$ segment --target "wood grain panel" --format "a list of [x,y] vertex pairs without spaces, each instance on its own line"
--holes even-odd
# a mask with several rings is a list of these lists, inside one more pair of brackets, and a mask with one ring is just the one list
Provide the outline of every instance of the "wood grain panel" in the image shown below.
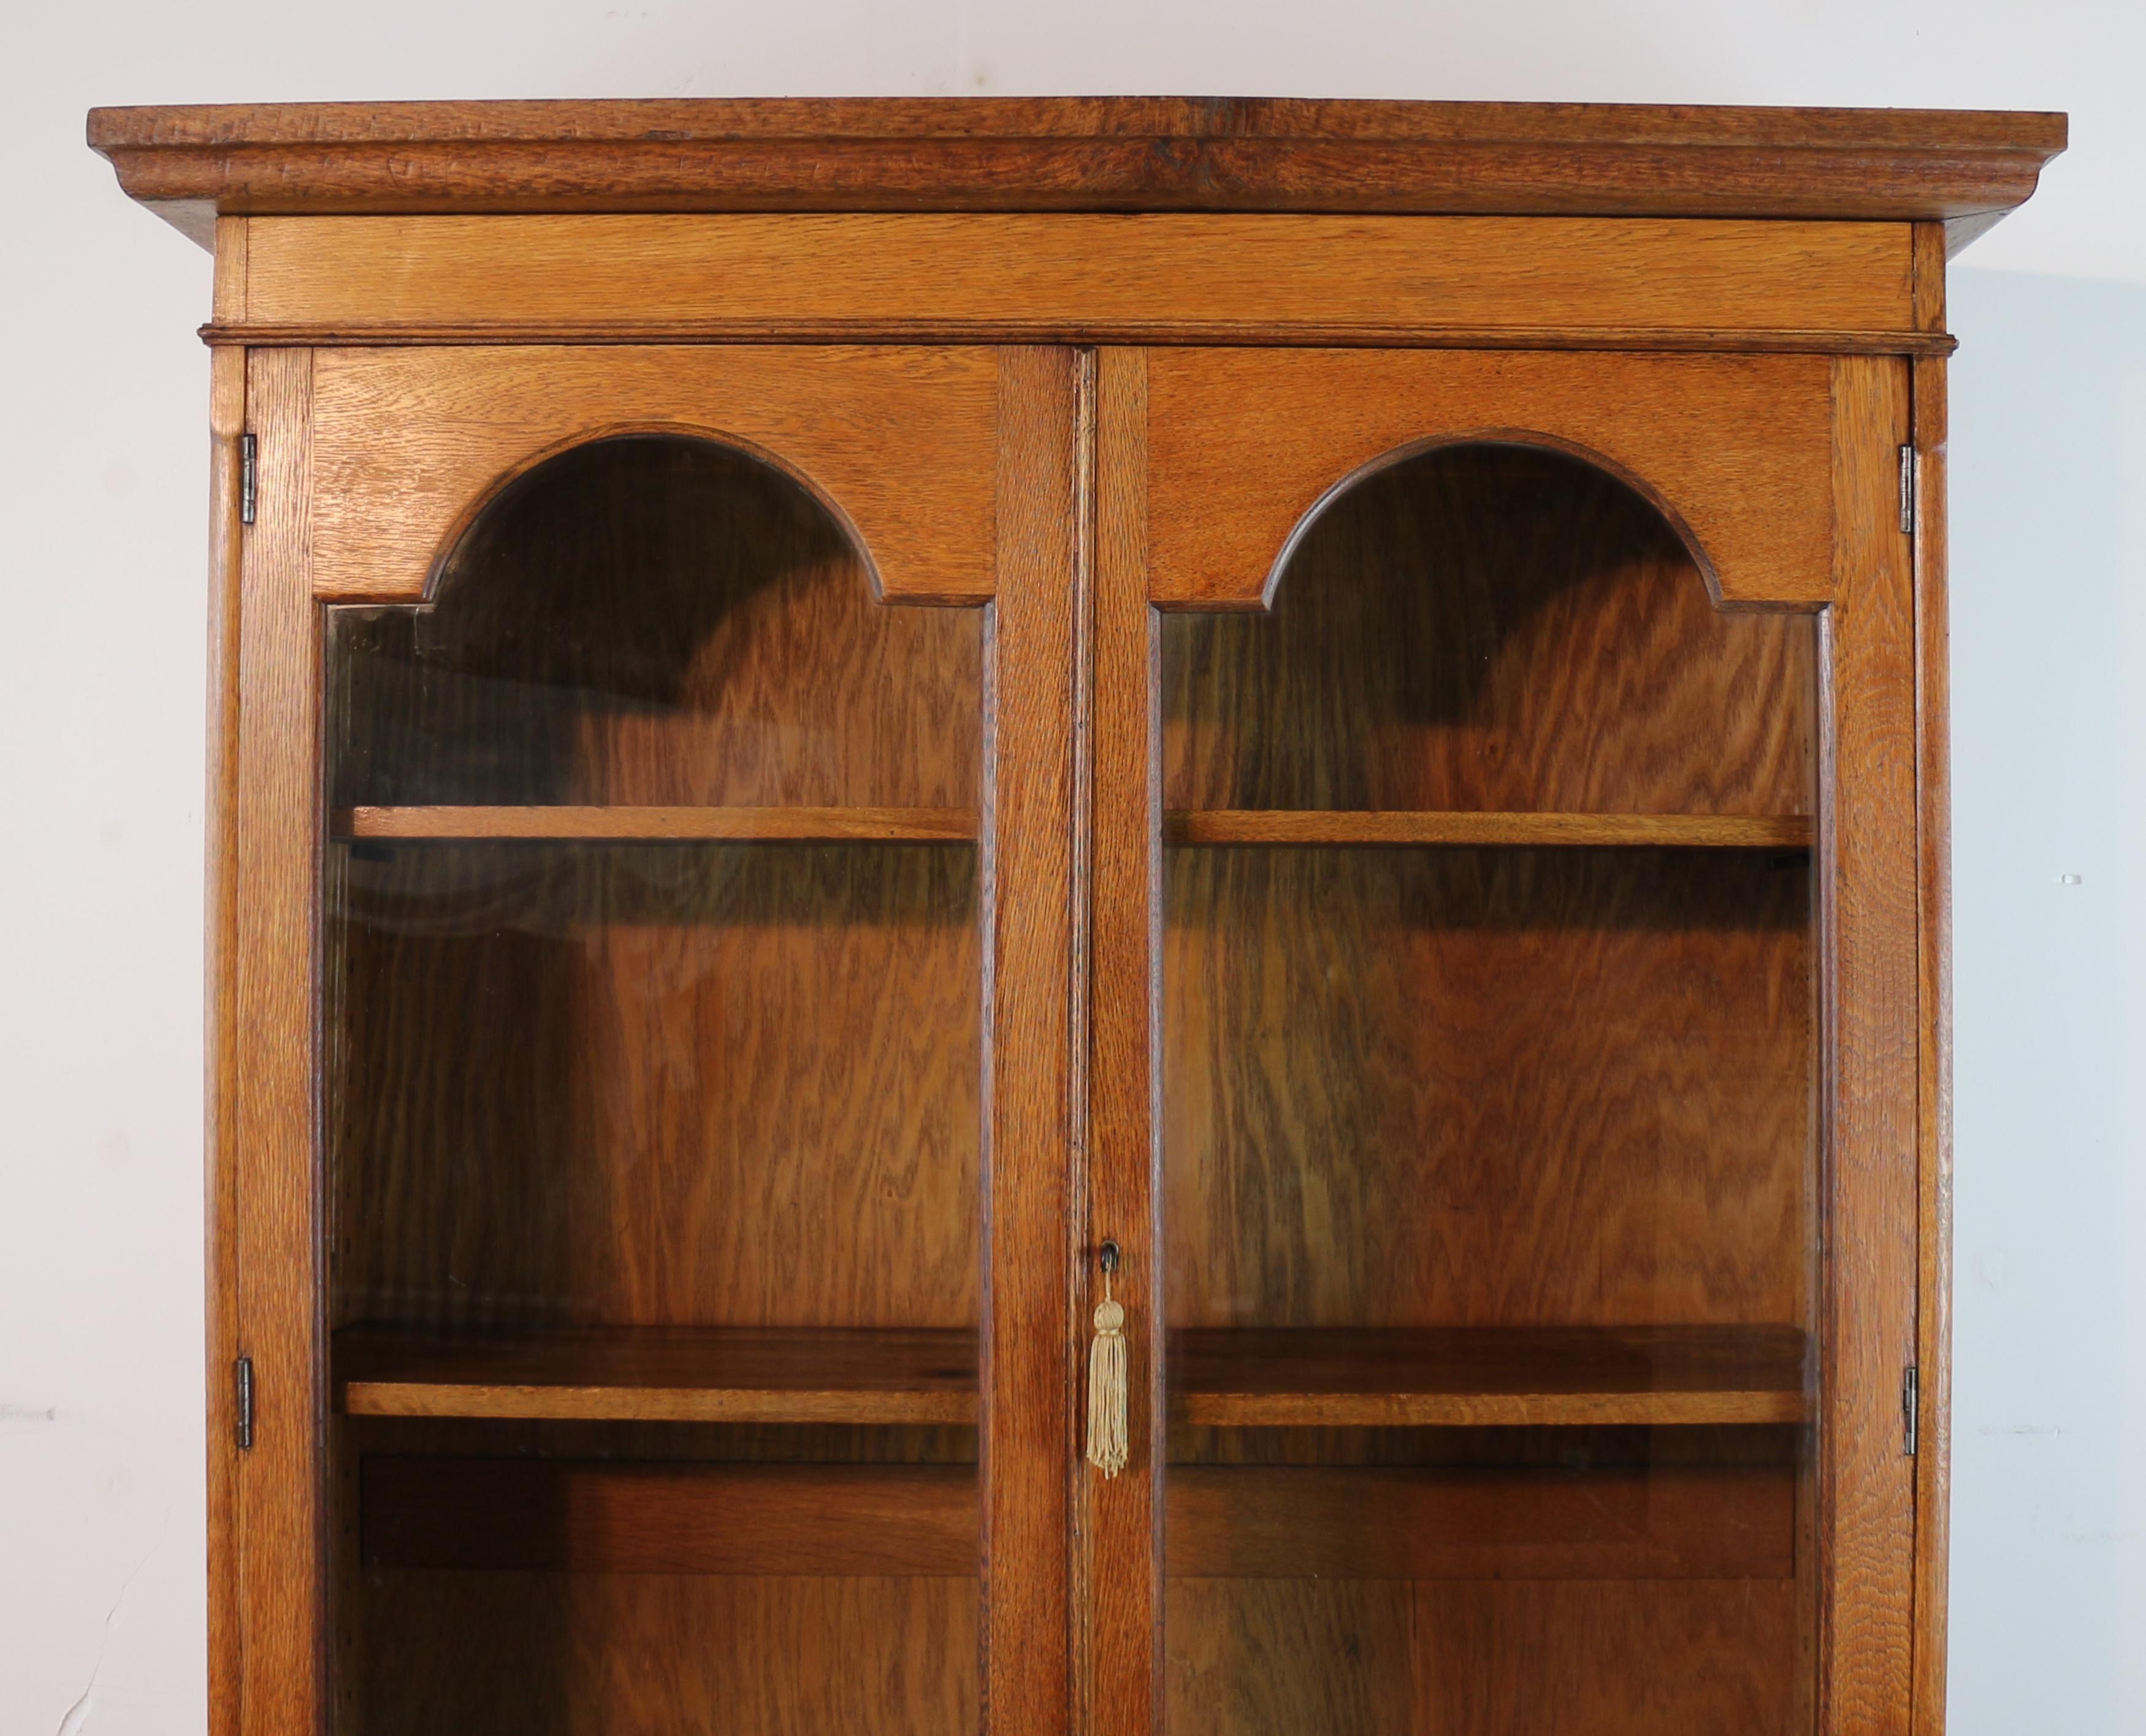
[[[1917,1736],[1943,1736],[1945,1718],[1950,1440],[1953,1140],[1951,1022],[1949,591],[1947,513],[1948,382],[1943,362],[1917,364],[1911,379],[1913,441],[1918,454],[1914,578],[1917,621],[1919,1087],[1918,1105],[1919,1200],[1917,1342],[1921,1406],[1916,1485],[1916,1544],[1914,1729]],[[1935,330],[1944,322],[1945,272],[1942,231],[1935,226],[1919,226],[1915,237],[1918,322]]]
[[1797,1658],[1797,1592],[1794,1580],[1550,1584],[1423,1583],[1413,1589],[1417,1692],[1413,1729],[1440,1736],[1668,1736],[1668,1733],[1737,1732],[1739,1736],[1801,1736],[1794,1694],[1785,1691]]
[[853,530],[884,596],[913,601],[978,602],[991,594],[996,373],[991,353],[934,348],[685,348],[657,347],[598,352],[571,348],[324,350],[318,356],[312,439],[315,591],[323,598],[416,601],[456,536],[495,488],[546,453],[608,433],[656,428],[705,434],[768,456],[806,481]]
[[1316,810],[1172,810],[1164,816],[1164,836],[1170,845],[1390,846],[1512,845],[1527,846],[1808,850],[1813,841],[1813,823],[1804,816],[1643,815]]
[[1411,1589],[1405,1583],[1305,1580],[1171,1579],[1166,1585],[1166,1729],[1171,1736],[1387,1736],[1411,1730]]
[[1645,491],[1679,527],[1714,594],[1725,603],[1815,607],[1832,596],[1834,582],[1829,374],[1817,357],[1217,350],[1157,351],[1150,359],[1151,596],[1166,607],[1252,610],[1270,601],[1288,543],[1328,493],[1369,467],[1425,442],[1489,439],[1520,441],[1588,454]]
[[[241,521],[241,439],[245,429],[247,357],[236,351],[216,352],[211,361],[208,621],[204,944],[204,1210],[206,1239],[206,1514],[209,1568],[207,1595],[208,1724],[212,1736],[236,1736],[239,1723],[242,1567],[238,1526],[237,1407],[232,1369],[238,1353],[237,1257],[241,1231],[236,1191],[239,1157],[236,1134],[237,834],[239,758],[239,633],[242,617],[244,535]],[[230,277],[232,252],[242,238],[244,219],[229,219],[219,232],[220,287]]]
[[1377,102],[1211,97],[676,99],[650,101],[241,105],[98,109],[89,115],[89,142],[112,161],[125,189],[197,236],[214,211],[1143,209],[1667,213],[1944,220],[1965,240],[2032,192],[2040,165],[2065,145],[2063,115],[1934,111],[1524,103]]
[[297,352],[252,357],[247,379],[247,421],[260,441],[262,501],[256,523],[242,537],[237,651],[238,720],[232,895],[235,912],[232,1104],[237,1354],[252,1359],[256,1398],[252,1446],[237,1464],[240,1649],[245,1670],[237,1726],[242,1736],[312,1736],[324,1713],[325,1362],[323,1242],[316,1103],[321,1054],[315,1022],[319,975],[318,867],[321,846],[319,617],[310,588],[307,435],[312,357]]
[[976,1418],[976,1342],[975,1331],[632,1328],[438,1339],[379,1329],[347,1329],[335,1337],[335,1374],[343,1409],[361,1415],[784,1423],[973,1424]]
[[626,1574],[975,1579],[977,1564],[978,1494],[973,1467],[629,1464],[598,1461],[374,1454],[362,1459],[363,1559],[367,1567]]
[[[1484,843],[1575,841],[1570,815],[1628,829],[1593,839],[1617,843],[1711,839],[1724,816],[1776,826],[1810,812],[1814,637],[1808,621],[1779,615],[1717,612],[1686,552],[1644,501],[1600,471],[1558,453],[1477,447],[1435,450],[1360,481],[1323,512],[1294,549],[1269,616],[1168,615],[1163,630],[1166,786],[1172,810],[1312,810],[1320,819],[1262,816],[1262,826],[1330,826],[1333,842],[1355,829],[1474,826]],[[1205,812],[1186,826],[1210,829],[1227,823]]]
[[1794,1470],[1787,1465],[1643,1466],[1617,1469],[1173,1467],[1169,1478],[1168,1570],[1172,1578],[1508,1580],[1794,1578]]
[[679,1730],[719,1728],[728,1736],[789,1736],[804,1731],[871,1731],[875,1736],[948,1736],[979,1727],[976,1660],[980,1614],[976,1584],[957,1579],[692,1576],[383,1570],[367,1576],[369,1736],[675,1736]]
[[1128,1465],[1114,1479],[1083,1473],[1081,1494],[1087,1731],[1150,1730],[1163,1707],[1160,1469],[1165,1459],[1165,1345],[1155,1138],[1157,941],[1160,922],[1159,646],[1156,616],[1146,600],[1145,356],[1139,350],[1105,349],[1096,358],[1090,915],[1090,1040],[1087,1243],[1116,1240],[1125,1254],[1112,1292],[1128,1311]]
[[485,838],[527,841],[642,841],[841,842],[966,842],[977,836],[974,809],[931,809],[710,806],[681,807],[489,805],[478,806],[359,807],[337,811],[331,818],[331,831],[338,839],[462,840]]
[[1463,1329],[1205,1329],[1173,1334],[1170,1377],[1173,1420],[1196,1426],[1415,1427],[1790,1423],[1809,1419],[1806,1334],[1792,1326],[1522,1328],[1486,1326]]
[[1831,1178],[1823,1475],[1824,1547],[1820,1728],[1832,1736],[1910,1729],[1914,1529],[1914,1465],[1903,1452],[1902,1373],[1916,1355],[1919,1000],[1916,626],[1909,540],[1899,522],[1898,450],[1909,432],[1905,365],[1842,363],[1835,369],[1837,489],[1840,511],[1839,598],[1829,616],[1831,870],[1823,890],[1829,941]]
[[330,1135],[341,1176],[337,1318],[442,1328],[527,1325],[974,1326],[979,1304],[976,875],[967,850],[766,844],[666,846],[476,843],[390,849],[384,861],[338,851]]
[[605,807],[607,825],[633,807],[973,809],[980,776],[981,622],[972,612],[883,606],[830,514],[799,485],[763,463],[702,440],[641,437],[604,440],[560,455],[517,478],[456,544],[428,609],[337,610],[331,721],[338,806],[483,804],[494,820],[500,806]]
[[697,333],[704,337],[893,335],[971,342],[1046,338],[1125,342],[1326,337],[1420,343],[1427,333],[1632,339],[1655,331],[1704,332],[1719,344],[1914,344],[1908,225],[1492,217],[847,213],[840,215],[256,218],[241,321],[221,329],[253,339],[296,329],[352,337]]
[[1076,1025],[1068,986],[1076,983],[1074,910],[1085,891],[1076,878],[1075,673],[1087,514],[1080,449],[1087,412],[1080,361],[1070,351],[1011,348],[1001,353],[1001,442],[998,460],[998,593],[989,630],[986,826],[987,1236],[982,1356],[986,1717],[995,1736],[1053,1736],[1071,1724],[1071,1539],[1075,1457],[1073,1138]]
[[1759,857],[1698,852],[1173,851],[1167,866],[1164,1105],[1171,1319],[1178,1327],[1766,1324],[1805,1319],[1813,1052],[1808,874]]

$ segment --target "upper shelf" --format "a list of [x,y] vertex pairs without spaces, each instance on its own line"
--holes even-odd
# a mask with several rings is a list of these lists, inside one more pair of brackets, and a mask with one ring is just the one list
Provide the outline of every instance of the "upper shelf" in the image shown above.
[[338,811],[331,818],[333,836],[351,840],[556,841],[964,842],[976,840],[978,818],[973,810],[951,808],[572,806],[360,806]]
[[89,113],[88,142],[113,162],[124,188],[205,242],[212,214],[726,211],[1140,211],[1778,217],[1944,221],[1958,246],[2031,194],[2042,165],[2066,145],[2067,117],[2055,113],[1817,108],[1140,97],[389,102],[100,108]]
[[1814,833],[1809,816],[1483,811],[1194,810],[1172,811],[1165,817],[1165,841],[1182,846],[1485,846],[1745,849],[1808,849]]
[[356,1415],[757,1423],[973,1424],[977,1415],[976,1334],[956,1329],[590,1328],[522,1335],[443,1338],[385,1329],[355,1328],[336,1334],[336,1377],[345,1412]]

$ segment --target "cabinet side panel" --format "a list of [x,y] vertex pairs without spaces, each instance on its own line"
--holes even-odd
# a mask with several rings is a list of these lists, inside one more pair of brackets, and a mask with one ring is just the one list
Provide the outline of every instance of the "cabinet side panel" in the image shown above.
[[1827,1518],[1822,1595],[1822,1730],[1830,1736],[1904,1733],[1909,1728],[1914,1530],[1914,1462],[1905,1454],[1901,1399],[1904,1371],[1915,1358],[1917,948],[1915,636],[1909,539],[1899,521],[1898,450],[1908,431],[1907,367],[1901,362],[1851,360],[1835,363],[1836,601],[1829,621],[1830,741],[1821,830],[1829,869],[1825,907],[1830,949],[1830,1125],[1821,1499]]
[[211,1729],[214,1736],[234,1736],[239,1714],[239,1653],[237,1608],[236,1409],[232,1371],[237,1350],[234,1098],[235,762],[237,748],[237,641],[242,555],[240,441],[244,428],[246,353],[236,349],[212,354],[210,561],[205,836],[207,854],[205,979],[205,1218],[207,1234],[207,1474],[208,1674]]
[[1079,359],[1071,350],[1010,349],[1002,355],[998,470],[998,596],[989,637],[986,814],[987,1240],[982,1374],[986,1725],[994,1736],[1047,1736],[1067,1724],[1073,1367],[1069,1317],[1073,1245],[1069,1185],[1075,1025],[1072,1018],[1075,800],[1074,694],[1079,543]]
[[307,571],[309,352],[255,354],[248,366],[249,423],[260,451],[257,519],[247,536],[241,583],[235,876],[234,1175],[238,1205],[237,1353],[252,1360],[255,1400],[252,1441],[238,1467],[239,1620],[245,1676],[238,1728],[247,1736],[311,1736],[323,1714],[321,1454],[324,1385],[317,1145],[319,619]]
[[[1920,1035],[1919,1135],[1921,1189],[1918,1358],[1920,1368],[1921,1434],[1917,1469],[1915,1736],[1943,1736],[1945,1721],[1949,1470],[1952,1185],[1949,614],[1947,524],[1947,372],[1944,360],[1930,357],[1913,365],[1913,441],[1918,456],[1914,554],[1919,741]],[[1944,237],[1942,225],[1924,224],[1916,231],[1916,281],[1919,324],[1940,331],[1944,322]]]

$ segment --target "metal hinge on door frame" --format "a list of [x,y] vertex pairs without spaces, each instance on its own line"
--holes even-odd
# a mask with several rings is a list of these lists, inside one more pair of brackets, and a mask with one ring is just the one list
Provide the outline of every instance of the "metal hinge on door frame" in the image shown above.
[[1899,447],[1899,521],[1903,535],[1913,536],[1917,530],[1918,456],[1916,449],[1911,443]]
[[254,1371],[251,1357],[242,1355],[236,1359],[234,1368],[235,1431],[237,1446],[242,1450],[250,1450],[252,1445],[254,1418]]
[[256,435],[247,432],[240,436],[240,517],[242,524],[250,525],[255,523],[257,497],[257,449]]
[[1919,1444],[1919,1372],[1918,1365],[1910,1364],[1904,1368],[1902,1384],[1903,1437],[1904,1453],[1907,1456],[1916,1456]]

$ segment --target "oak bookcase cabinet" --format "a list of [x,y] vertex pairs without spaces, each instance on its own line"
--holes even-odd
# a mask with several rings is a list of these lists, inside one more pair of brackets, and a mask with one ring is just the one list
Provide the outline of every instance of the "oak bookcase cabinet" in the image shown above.
[[[667,1736],[681,1732],[1024,1736],[1938,1736],[1943,1721],[1948,1254],[1944,280],[1947,252],[2026,197],[2065,131],[2059,116],[1150,100],[454,104],[99,110],[90,131],[127,188],[214,248],[211,1683],[215,1736]],[[1115,1384],[1087,1353],[1109,1246],[1128,1369],[1123,1470],[1090,1464]]]

